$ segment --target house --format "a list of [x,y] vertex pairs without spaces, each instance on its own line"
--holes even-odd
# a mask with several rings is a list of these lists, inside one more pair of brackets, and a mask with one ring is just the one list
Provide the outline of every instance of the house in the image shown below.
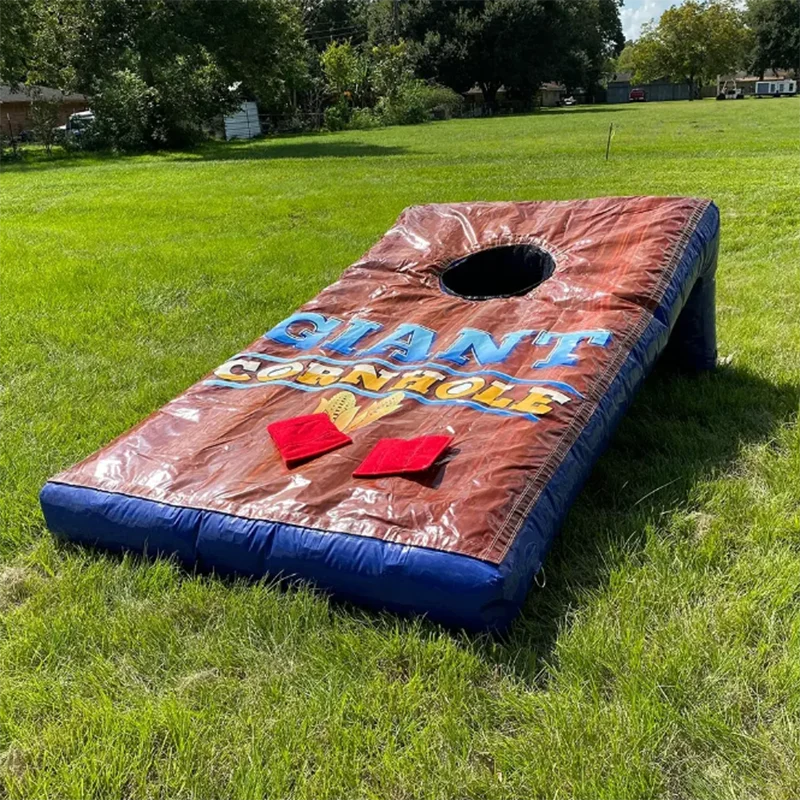
[[[546,82],[541,84],[537,96],[539,105],[543,107],[553,107],[559,105],[561,100],[567,95],[567,89],[564,84],[556,82]],[[482,116],[484,112],[484,98],[481,90],[477,85],[463,94],[465,100],[464,109],[466,116]],[[505,87],[500,87],[497,92],[496,105],[500,108],[514,108],[514,103],[508,100]],[[577,89],[572,93],[579,102],[586,102],[585,94],[583,89]]]
[[0,85],[0,131],[5,135],[18,136],[22,131],[31,128],[30,111],[33,100],[38,96],[46,100],[55,100],[59,102],[58,121],[59,125],[65,124],[72,113],[88,109],[88,100],[86,96],[81,94],[65,94],[60,91],[45,87],[22,87],[15,89],[7,85]]
[[779,70],[775,71],[768,69],[763,72],[763,77],[759,76],[754,76],[746,72],[742,71],[726,75],[719,75],[717,81],[717,93],[726,83],[735,81],[736,88],[741,89],[745,96],[755,95],[755,89],[756,83],[763,81],[768,81],[785,79],[789,78],[789,72],[785,70]]
[[563,84],[555,82],[546,82],[541,85],[540,90],[540,105],[543,107],[550,107],[557,106],[566,94],[566,88]]
[[[465,102],[463,108],[464,116],[482,116],[487,113],[483,93],[479,86],[476,85],[462,94]],[[495,100],[497,107],[503,107],[505,100],[506,92],[505,88],[501,86],[497,92]]]

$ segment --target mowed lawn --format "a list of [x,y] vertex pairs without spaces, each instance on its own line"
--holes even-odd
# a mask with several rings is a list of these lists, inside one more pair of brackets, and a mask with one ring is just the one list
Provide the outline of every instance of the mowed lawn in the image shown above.
[[[800,99],[561,109],[523,117],[450,121],[421,126],[206,147],[198,153],[58,160],[3,168],[0,356],[0,795],[15,798],[276,798],[396,800],[482,798],[795,798],[800,796],[800,305]],[[36,495],[47,477],[119,435],[315,294],[380,237],[406,205],[441,201],[575,198],[653,193],[710,196],[723,214],[717,313],[722,364],[714,375],[690,379],[655,370],[573,509],[521,618],[505,638],[473,636],[336,603],[305,588],[234,582],[189,573],[170,562],[109,555],[59,543],[45,530]],[[615,130],[609,162],[603,156],[610,122]]]

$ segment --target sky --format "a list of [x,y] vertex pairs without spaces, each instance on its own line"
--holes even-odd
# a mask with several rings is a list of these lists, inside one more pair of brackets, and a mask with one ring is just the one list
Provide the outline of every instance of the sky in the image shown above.
[[620,12],[621,19],[626,40],[638,38],[641,31],[641,26],[653,19],[657,21],[663,11],[676,4],[680,4],[680,0],[624,0],[624,4]]

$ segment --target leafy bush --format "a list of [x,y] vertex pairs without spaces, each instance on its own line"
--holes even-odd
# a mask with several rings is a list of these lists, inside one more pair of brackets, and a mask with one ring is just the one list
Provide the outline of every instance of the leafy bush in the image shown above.
[[352,112],[351,108],[345,99],[341,99],[336,105],[328,107],[324,113],[324,127],[330,131],[337,131],[344,130],[349,124]]
[[463,98],[454,91],[446,87],[414,78],[411,61],[406,43],[401,41],[396,44],[383,44],[366,49],[348,43],[331,42],[320,56],[320,66],[324,75],[325,86],[334,104],[325,111],[325,127],[330,130],[374,128],[382,124],[391,125],[418,124],[433,118],[449,118],[460,106]]
[[91,130],[86,132],[77,143],[81,148],[88,149],[94,146],[106,146],[121,150],[135,150],[152,144],[152,133],[154,129],[154,108],[159,94],[133,71],[126,69],[112,72],[108,77],[98,81],[92,99],[92,105],[96,118]]
[[418,124],[430,120],[433,116],[442,117],[449,116],[460,107],[462,100],[460,96],[450,89],[434,84],[429,84],[421,80],[411,80],[404,83],[392,96],[383,98],[379,102],[379,110],[386,125]]
[[427,85],[421,80],[413,80],[407,82],[397,89],[392,95],[381,98],[378,103],[378,110],[385,124],[392,125],[417,124],[428,120],[429,114],[422,88]]
[[275,131],[279,133],[302,133],[308,131],[310,127],[308,120],[295,108],[292,113],[286,115],[278,119],[274,126]]
[[21,160],[24,156],[24,149],[20,144],[20,138],[0,131],[0,162],[4,162]]
[[375,95],[379,97],[392,98],[398,94],[409,81],[413,80],[413,71],[406,43],[401,41],[397,44],[385,44],[373,47],[370,53],[370,84]]
[[349,42],[342,43],[332,42],[320,56],[320,61],[328,90],[334,95],[338,103],[341,98],[363,102],[368,91],[370,66],[368,58],[357,48],[353,47]]
[[240,104],[240,98],[236,89],[230,88],[224,72],[207,49],[201,47],[196,53],[177,55],[162,65],[157,80],[152,85],[157,88],[153,95],[154,118],[151,135],[154,143],[175,146],[192,145],[203,138],[203,123],[218,115],[234,111]]
[[369,108],[356,108],[352,110],[349,122],[346,127],[351,130],[376,128],[382,126],[383,122],[380,116],[373,110]]
[[430,111],[435,118],[450,118],[455,114],[459,113],[463,104],[463,97],[452,89],[438,84],[428,84],[424,93],[426,96],[426,102]]

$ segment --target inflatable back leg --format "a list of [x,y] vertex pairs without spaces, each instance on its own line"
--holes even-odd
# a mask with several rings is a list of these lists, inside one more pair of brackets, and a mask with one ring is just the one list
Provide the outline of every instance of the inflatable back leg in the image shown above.
[[664,358],[672,367],[689,372],[697,372],[715,369],[717,357],[715,314],[715,299],[716,281],[715,276],[718,246],[718,240],[707,250],[698,277],[693,286],[672,331],[668,345],[665,349]]

